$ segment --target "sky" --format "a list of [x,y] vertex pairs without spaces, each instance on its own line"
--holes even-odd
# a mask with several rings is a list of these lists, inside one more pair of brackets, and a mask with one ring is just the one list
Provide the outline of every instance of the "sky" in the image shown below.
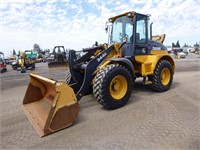
[[100,43],[108,43],[108,36],[105,31],[105,24],[108,19],[109,18],[118,14],[133,11],[144,14],[151,14],[151,22],[153,22],[153,35],[166,34],[166,39],[164,43],[166,45],[170,45],[178,40],[182,47],[185,43],[193,46],[196,42],[200,43],[200,0],[0,0],[0,51],[3,51],[7,55],[11,53],[13,49],[17,50],[23,50],[32,49],[35,43],[39,44],[42,49],[53,49],[54,46],[61,45],[71,49],[80,50],[83,48],[90,47],[97,41]]

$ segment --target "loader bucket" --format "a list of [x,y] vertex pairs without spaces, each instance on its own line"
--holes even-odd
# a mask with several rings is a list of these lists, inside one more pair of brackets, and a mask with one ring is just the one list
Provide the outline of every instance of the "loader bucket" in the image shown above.
[[79,109],[79,106],[77,102],[76,96],[74,93],[73,89],[63,82],[60,82],[56,81],[34,74],[30,73],[30,82],[27,89],[23,102],[22,109],[26,115],[40,137],[42,137],[49,134],[57,131],[64,128],[68,127],[74,123],[77,117]]
[[67,62],[57,61],[53,62],[49,62],[48,65],[49,68],[62,67],[67,67]]

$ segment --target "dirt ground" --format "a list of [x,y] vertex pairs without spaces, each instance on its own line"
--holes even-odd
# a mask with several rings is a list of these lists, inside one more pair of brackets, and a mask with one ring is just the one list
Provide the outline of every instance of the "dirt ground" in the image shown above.
[[[40,138],[35,131],[24,114],[21,109],[22,102],[29,80],[29,73],[22,74],[9,68],[7,73],[1,74],[1,111],[0,115],[1,119],[1,129],[0,127],[1,139],[0,148],[3,149],[102,149],[149,149],[165,149],[169,150],[176,149],[181,149],[185,150],[192,149],[200,149],[200,57],[194,54],[190,54],[189,58],[175,60],[177,70],[174,76],[174,81],[170,90],[163,93],[152,92],[147,86],[143,85],[140,79],[137,79],[129,102],[122,108],[115,110],[107,110],[97,103],[92,95],[86,96],[80,101],[80,110],[78,118],[75,124],[68,128],[50,135],[43,138]],[[50,77],[59,80],[64,80],[65,72],[63,68],[55,69],[48,69],[46,64],[42,63],[36,65],[36,69],[35,71],[46,77]]]

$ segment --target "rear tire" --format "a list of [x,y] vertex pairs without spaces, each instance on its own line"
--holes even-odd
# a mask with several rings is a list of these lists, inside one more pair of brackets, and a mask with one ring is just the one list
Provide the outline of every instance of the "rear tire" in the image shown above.
[[166,60],[160,60],[162,61],[158,62],[154,72],[154,74],[151,78],[152,82],[152,90],[153,90],[157,92],[162,92],[167,91],[170,87],[172,83],[173,79],[173,75],[172,66],[170,62]]
[[96,99],[100,104],[109,109],[115,109],[124,106],[128,101],[131,95],[132,91],[132,80],[131,75],[127,68],[126,68],[123,66],[116,64],[111,64],[104,67],[104,68],[99,71],[95,77],[93,87],[93,93]]
[[18,66],[16,65],[14,65],[12,66],[13,70],[17,70]]

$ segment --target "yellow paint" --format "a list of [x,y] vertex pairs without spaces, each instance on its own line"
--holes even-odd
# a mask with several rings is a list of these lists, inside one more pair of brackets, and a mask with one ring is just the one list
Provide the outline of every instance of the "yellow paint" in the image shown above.
[[25,53],[24,52],[20,52],[20,56],[18,60],[18,63],[21,67],[23,70],[25,63]]
[[[137,73],[141,74],[141,76],[146,77],[144,76],[153,75],[154,73],[154,71],[158,62],[158,61],[162,60],[166,60],[170,62],[172,66],[172,70],[174,75],[175,69],[175,64],[172,58],[168,53],[167,51],[163,50],[152,50],[150,53],[150,55],[139,55],[135,56],[135,61],[133,62],[134,66],[134,72]],[[114,47],[113,51],[111,52],[97,69],[94,74],[96,74],[100,70],[111,63],[114,63],[108,59],[113,57],[118,58],[120,58],[122,54],[122,51],[120,47],[121,47],[121,43],[115,42],[117,43],[113,43]]]
[[109,19],[110,22],[114,22],[117,18],[124,16],[128,16],[128,14],[132,15],[129,17],[134,17],[136,13],[137,12],[131,11],[129,12],[128,12],[118,15],[115,16],[110,18]]
[[[30,85],[28,86],[27,93],[32,93],[32,92],[36,94],[36,97],[34,98],[30,101],[31,97],[27,97],[24,101],[26,104],[30,106],[30,108],[37,108],[37,109],[33,111],[39,116],[35,116],[39,118],[41,122],[44,126],[42,126],[42,131],[43,131],[47,130],[45,129],[52,130],[49,128],[54,118],[58,111],[64,107],[67,108],[66,106],[70,106],[75,104],[78,103],[76,97],[76,96],[72,88],[68,86],[65,82],[56,81],[31,73],[30,76]],[[41,111],[41,113],[45,113],[44,114],[40,114],[40,108],[41,108],[45,109]],[[45,116],[42,120],[40,116]],[[68,117],[68,114],[66,114],[66,117]],[[38,106],[38,107],[34,107],[34,106]],[[32,116],[31,114],[28,115]],[[28,104],[26,103],[29,102]]]
[[[30,84],[31,84],[35,87],[39,88],[39,89],[44,97],[43,100],[48,99],[52,106],[53,113],[51,117],[52,119],[53,117],[59,109],[65,106],[69,106],[77,102],[76,96],[72,88],[68,86],[65,82],[60,82],[52,80],[49,79],[41,76],[37,75],[31,73],[30,76]],[[50,95],[53,99],[49,99]]]
[[108,61],[104,61],[104,63],[97,69],[102,69],[103,68],[107,65],[110,64],[111,61],[107,60]]
[[119,100],[124,97],[127,91],[128,87],[127,81],[124,76],[120,75],[117,75],[117,76],[113,78],[110,84],[109,91],[110,89],[110,93],[113,98],[117,100]]
[[97,50],[94,54],[94,56],[96,56],[101,53],[102,50]]
[[164,34],[160,35],[156,35],[152,36],[152,40],[155,41],[162,43],[164,42],[166,35]]
[[[98,72],[100,72],[98,71],[107,65],[111,63],[112,62],[108,59],[111,58],[116,57],[120,57],[121,55],[121,50],[119,50],[119,49],[121,45],[121,43],[117,42],[113,43],[115,44],[111,44],[114,45],[114,49],[110,52],[104,60],[103,62],[97,69],[94,73],[95,74]],[[108,45],[103,45],[106,46]]]
[[163,68],[163,69],[160,76],[161,82],[162,84],[166,86],[170,81],[171,76],[170,75],[170,70],[167,68]]
[[72,88],[67,85],[66,83],[62,82],[57,82],[55,86],[56,93],[55,97],[53,101],[52,108],[53,112],[52,116],[50,116],[51,118],[50,123],[51,123],[55,115],[58,110],[65,106],[70,106],[76,103],[78,103],[76,97],[76,96]]
[[168,52],[165,50],[151,50],[150,54],[153,55],[168,55]]
[[152,75],[154,72],[154,70],[159,60],[167,60],[172,64],[173,74],[175,71],[175,64],[172,58],[168,55],[167,51],[153,50],[151,51],[151,55],[145,55],[135,56],[135,61],[137,62],[133,64],[135,64],[135,68],[138,68],[134,71],[138,73],[139,73],[143,76]]
[[57,101],[56,110],[65,105],[70,105],[75,103],[76,102],[77,102],[75,93],[74,93],[73,89],[66,84],[67,83],[62,82],[58,82],[56,85],[56,92],[59,93],[59,99]]

